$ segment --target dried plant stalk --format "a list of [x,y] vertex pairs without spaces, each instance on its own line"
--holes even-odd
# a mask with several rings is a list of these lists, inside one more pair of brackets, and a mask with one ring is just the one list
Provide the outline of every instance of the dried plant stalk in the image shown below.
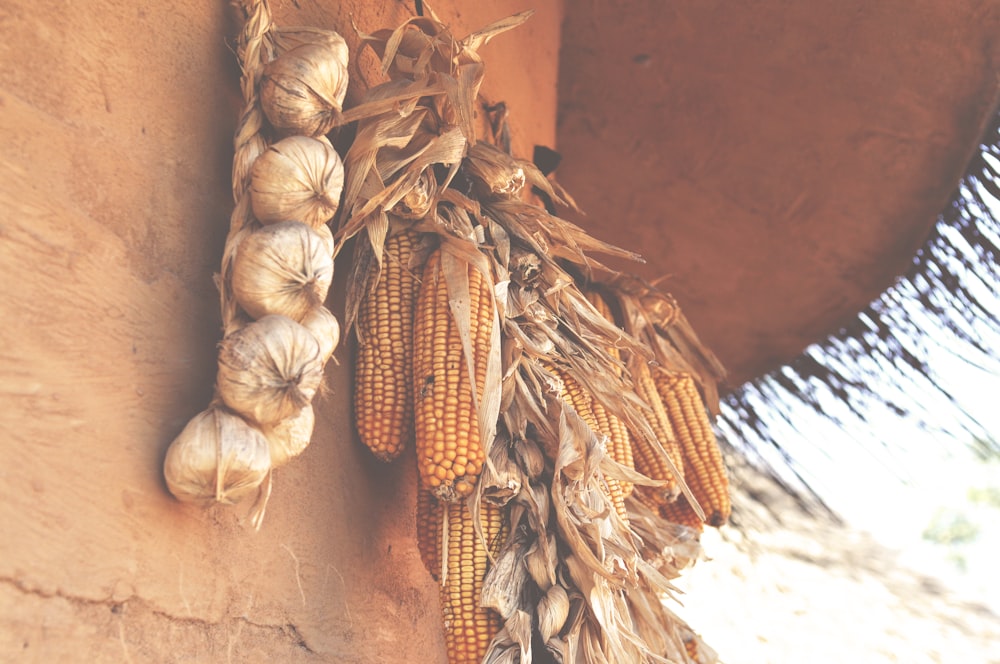
[[[637,280],[610,270],[592,257],[597,253],[633,260],[638,256],[589,236],[585,231],[517,194],[536,189],[556,203],[573,206],[572,199],[531,165],[476,137],[474,116],[485,68],[478,47],[527,18],[518,14],[459,40],[431,13],[390,30],[360,35],[381,59],[388,81],[368,91],[362,104],[341,114],[341,121],[358,119],[356,138],[347,155],[344,202],[337,233],[338,242],[357,236],[345,319],[353,326],[393,255],[387,244],[394,215],[404,215],[439,248],[427,260],[414,325],[414,394],[418,464],[422,483],[444,498],[468,498],[445,508],[450,515],[467,509],[479,547],[487,546],[489,527],[482,510],[505,504],[512,536],[496,555],[480,599],[497,611],[504,621],[487,648],[474,653],[475,662],[529,661],[542,635],[545,649],[559,661],[684,661],[678,619],[660,606],[661,597],[673,590],[670,582],[700,551],[690,528],[665,522],[657,507],[678,496],[695,501],[682,476],[683,463],[648,369],[652,366],[691,373],[711,402],[721,369],[693,334],[672,298]],[[582,291],[596,279],[621,316],[617,322]],[[632,450],[641,443],[651,448],[641,463]],[[474,594],[455,610],[455,616],[470,609]],[[434,552],[421,533],[421,554]],[[634,496],[625,503],[624,486],[635,486]],[[652,510],[638,502],[658,495]],[[426,514],[428,495],[421,494],[421,514]],[[615,436],[615,429],[628,429],[632,436]],[[451,652],[451,662],[468,657]],[[562,392],[570,384],[574,397]]]

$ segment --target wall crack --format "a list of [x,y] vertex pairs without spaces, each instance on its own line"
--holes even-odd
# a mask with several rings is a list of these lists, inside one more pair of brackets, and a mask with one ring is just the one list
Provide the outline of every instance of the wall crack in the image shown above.
[[35,597],[44,600],[63,600],[78,608],[102,608],[124,619],[128,616],[136,621],[141,620],[141,616],[145,615],[180,626],[189,626],[204,630],[228,631],[234,624],[240,624],[267,635],[267,639],[276,645],[282,643],[289,645],[310,655],[319,655],[308,643],[296,624],[290,622],[278,623],[260,622],[252,620],[244,615],[226,617],[219,620],[213,620],[201,617],[176,615],[156,607],[149,601],[135,594],[123,598],[103,597],[90,597],[68,593],[61,589],[49,590],[34,586],[20,579],[0,575],[0,586],[6,586],[23,595]]

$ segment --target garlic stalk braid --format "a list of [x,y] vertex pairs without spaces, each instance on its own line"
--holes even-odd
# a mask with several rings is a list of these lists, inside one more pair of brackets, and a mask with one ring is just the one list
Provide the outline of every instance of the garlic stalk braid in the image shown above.
[[240,81],[244,104],[234,138],[234,155],[232,173],[234,208],[230,218],[230,227],[226,240],[218,282],[224,338],[238,327],[237,308],[231,285],[233,262],[237,248],[242,238],[260,224],[253,218],[249,193],[251,168],[256,158],[266,150],[268,145],[261,132],[265,120],[258,101],[259,83],[264,66],[275,57],[272,17],[267,0],[242,0],[234,3],[244,15],[244,25],[237,42],[236,54],[242,73]]

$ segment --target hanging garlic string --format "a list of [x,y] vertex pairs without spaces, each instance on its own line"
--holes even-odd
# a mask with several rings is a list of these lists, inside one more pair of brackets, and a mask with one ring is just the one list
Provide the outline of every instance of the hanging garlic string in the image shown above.
[[[273,23],[267,0],[241,0],[234,4],[244,20],[236,45],[243,104],[235,133],[232,178],[234,204],[217,281],[224,338],[220,344],[213,400],[169,446],[163,470],[169,489],[179,500],[204,506],[243,498],[256,489],[257,497],[249,515],[252,525],[259,529],[272,488],[272,469],[299,455],[309,444],[315,419],[311,403],[321,382],[324,366],[339,342],[339,323],[323,305],[333,274],[333,234],[326,224],[336,211],[342,187],[343,166],[327,139],[290,136],[270,161],[259,159],[271,151],[279,130],[268,123],[262,91],[272,66],[280,70],[281,57],[298,48],[323,66],[324,78],[330,80],[335,106],[320,113],[337,115],[347,80],[347,47],[342,37],[331,31],[306,28],[281,29]],[[260,194],[267,226],[254,215],[254,196]]]
[[255,160],[267,149],[268,145],[261,131],[265,120],[258,101],[260,79],[264,66],[275,57],[272,17],[267,0],[245,0],[236,4],[244,16],[244,25],[237,42],[236,54],[242,73],[240,81],[244,105],[234,137],[234,153],[232,176],[234,205],[222,260],[221,272],[217,277],[224,338],[240,326],[237,316],[238,307],[232,292],[232,270],[236,249],[243,237],[259,226],[252,213],[249,192],[251,180],[251,168]]

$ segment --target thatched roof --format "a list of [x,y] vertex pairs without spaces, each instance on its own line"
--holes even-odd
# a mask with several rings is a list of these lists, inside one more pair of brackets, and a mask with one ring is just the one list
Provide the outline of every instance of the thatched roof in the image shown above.
[[[654,2],[633,3],[627,11],[608,5],[573,6],[564,25],[560,74],[559,177],[588,213],[582,222],[597,235],[642,252],[648,263],[633,270],[665,284],[678,298],[699,333],[730,371],[725,427],[749,455],[768,447],[785,475],[797,465],[766,425],[799,400],[821,410],[819,395],[831,394],[863,418],[880,383],[904,385],[888,406],[898,413],[921,409],[904,394],[913,381],[934,386],[934,371],[920,350],[920,334],[951,333],[973,353],[990,349],[971,323],[995,319],[980,294],[996,290],[998,225],[987,204],[997,193],[1000,48],[1000,12],[996,6],[969,2],[869,3],[853,0],[839,3],[680,4],[665,11]],[[972,418],[951,418],[974,429]]]
[[[886,409],[900,417],[916,418],[923,425],[977,446],[979,454],[1000,454],[997,432],[985,429],[976,412],[970,410],[938,380],[940,353],[935,361],[926,350],[928,340],[950,348],[954,360],[998,372],[994,349],[1000,333],[996,296],[1000,295],[1000,111],[990,123],[964,175],[905,275],[839,330],[809,348],[787,365],[751,381],[727,397],[724,409],[727,429],[746,439],[731,435],[731,442],[757,458],[763,445],[783,450],[767,422],[775,422],[775,405],[802,403],[830,418],[822,403],[829,396],[848,406],[848,416],[863,420],[875,409]],[[914,395],[935,392],[949,412],[928,412],[924,401]],[[778,474],[797,473],[797,460],[786,454]],[[906,450],[906,442],[882,441],[900,451]],[[788,487],[792,493],[805,487]]]

